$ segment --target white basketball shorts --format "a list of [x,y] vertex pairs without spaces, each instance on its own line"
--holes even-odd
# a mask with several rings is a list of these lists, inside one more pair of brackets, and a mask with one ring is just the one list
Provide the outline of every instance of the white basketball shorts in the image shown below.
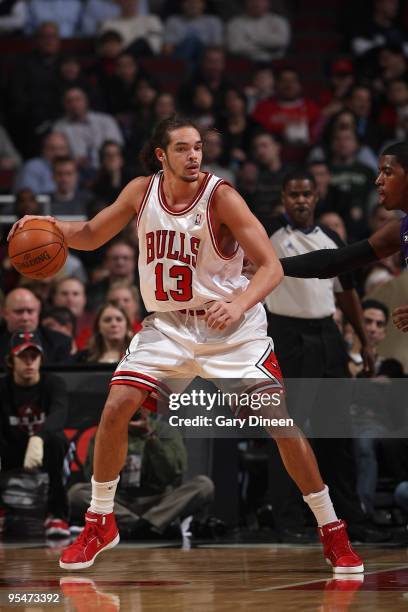
[[254,390],[261,391],[283,389],[282,375],[274,351],[273,341],[267,334],[266,312],[260,303],[247,311],[240,322],[224,330],[210,329],[203,315],[204,311],[183,311],[157,312],[150,315],[144,320],[142,330],[134,336],[124,357],[118,365],[111,381],[111,385],[127,385],[149,390],[152,399],[157,399],[161,395],[165,397],[177,388],[177,379],[184,387],[197,376],[214,380],[227,379],[240,385],[246,392]]

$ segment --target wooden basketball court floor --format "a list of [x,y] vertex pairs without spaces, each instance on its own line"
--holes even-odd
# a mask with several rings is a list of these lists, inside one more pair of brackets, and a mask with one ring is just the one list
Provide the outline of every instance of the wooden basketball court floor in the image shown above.
[[274,544],[209,544],[186,550],[169,546],[124,543],[100,556],[93,567],[79,572],[67,572],[58,567],[59,549],[31,543],[10,544],[0,543],[0,610],[15,608],[32,612],[40,610],[58,610],[84,612],[128,612],[229,612],[254,611],[301,612],[408,611],[408,553],[406,549],[359,547],[366,564],[365,575],[335,578],[326,566],[319,545],[303,547]]

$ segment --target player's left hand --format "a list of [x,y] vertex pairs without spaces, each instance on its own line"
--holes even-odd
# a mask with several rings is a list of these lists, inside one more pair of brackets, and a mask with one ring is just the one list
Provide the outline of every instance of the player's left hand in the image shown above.
[[375,367],[375,359],[374,354],[372,348],[366,345],[362,347],[361,351],[361,355],[363,360],[363,370],[365,375],[370,376],[374,375]]
[[205,317],[207,323],[210,328],[223,330],[227,327],[236,323],[240,320],[243,314],[243,311],[241,307],[233,302],[218,301],[213,303],[207,311]]
[[401,331],[405,333],[408,332],[408,305],[403,305],[405,306],[400,306],[395,309],[392,314],[392,319],[395,326]]

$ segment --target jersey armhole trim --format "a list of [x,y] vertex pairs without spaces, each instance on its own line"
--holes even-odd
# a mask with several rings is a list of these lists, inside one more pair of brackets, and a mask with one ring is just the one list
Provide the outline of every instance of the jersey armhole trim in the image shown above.
[[221,178],[214,186],[209,196],[206,213],[208,226],[212,244],[214,249],[216,253],[221,259],[226,260],[232,260],[238,252],[239,248],[239,243],[236,244],[236,247],[231,255],[228,256],[222,253],[220,246],[218,245],[212,224],[211,212],[211,208],[216,190],[222,185],[226,185],[231,186],[228,182]]
[[139,227],[141,217],[151,192],[156,175],[157,174],[153,174],[150,178],[145,190],[141,203],[138,215],[137,216],[137,227]]

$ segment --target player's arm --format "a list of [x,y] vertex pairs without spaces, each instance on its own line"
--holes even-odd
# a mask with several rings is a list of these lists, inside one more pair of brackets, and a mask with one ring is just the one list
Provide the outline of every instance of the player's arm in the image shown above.
[[399,251],[400,247],[400,219],[388,223],[382,227],[369,238],[338,249],[321,249],[306,254],[283,258],[280,260],[286,276],[302,278],[329,278],[364,266]]
[[283,271],[275,252],[263,226],[251,212],[242,197],[232,188],[227,185],[223,185],[218,188],[214,197],[214,209],[218,222],[228,228],[234,238],[240,245],[249,259],[256,265],[257,270],[248,285],[245,291],[229,303],[217,302],[211,306],[207,313],[207,321],[210,326],[222,328],[239,320],[243,313],[262,300],[280,283],[283,277]]
[[27,220],[38,218],[51,220],[62,231],[69,247],[80,250],[94,250],[106,243],[122,230],[138,211],[148,182],[148,177],[139,177],[130,182],[122,191],[114,203],[106,207],[90,220],[86,221],[60,221],[52,217],[25,216],[14,224],[9,234],[9,240],[17,228],[21,228]]

